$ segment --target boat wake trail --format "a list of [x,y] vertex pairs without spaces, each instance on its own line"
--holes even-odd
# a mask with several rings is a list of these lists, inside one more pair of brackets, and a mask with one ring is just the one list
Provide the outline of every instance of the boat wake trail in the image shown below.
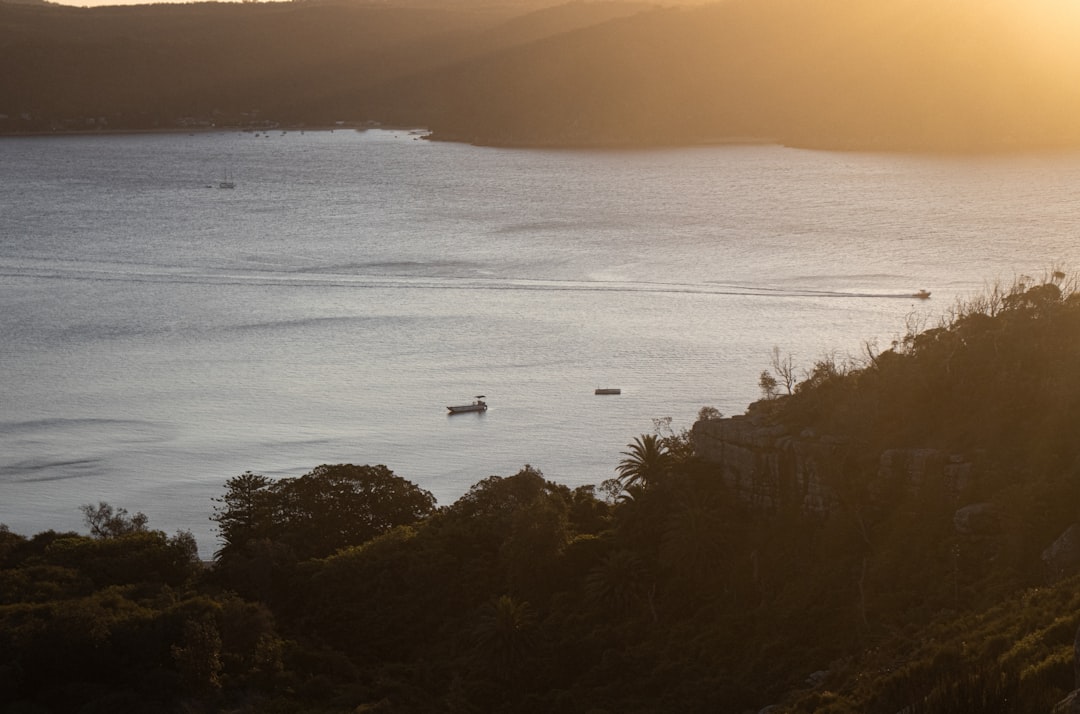
[[0,277],[45,280],[201,285],[251,287],[373,289],[489,291],[611,292],[630,293],[665,293],[778,298],[865,299],[898,298],[925,298],[930,294],[859,292],[800,287],[710,282],[692,283],[620,280],[573,280],[478,276],[421,276],[402,274],[360,274],[336,272],[293,271],[289,272],[244,270],[204,271],[161,266],[104,266],[100,267],[0,265]]

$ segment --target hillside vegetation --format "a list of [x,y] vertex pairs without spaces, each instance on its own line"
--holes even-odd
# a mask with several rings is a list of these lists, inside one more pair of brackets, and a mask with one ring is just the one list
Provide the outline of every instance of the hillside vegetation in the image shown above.
[[[848,455],[827,484],[838,498],[827,517],[795,508],[763,511],[737,497],[721,474],[723,463],[700,459],[689,436],[658,421],[658,433],[634,437],[608,483],[574,489],[548,482],[536,468],[481,479],[457,502],[438,508],[430,494],[381,466],[326,465],[300,478],[272,479],[249,473],[229,479],[214,512],[222,542],[213,564],[198,563],[191,535],[153,532],[144,518],[104,504],[83,508],[91,535],[46,531],[28,538],[0,528],[0,703],[11,711],[282,712],[753,712],[774,703],[778,712],[1046,713],[1075,687],[1072,642],[1080,622],[1080,513],[1080,377],[1080,299],[1060,273],[961,305],[938,327],[911,331],[885,352],[870,351],[860,364],[821,360],[784,396],[772,395],[750,411],[764,426],[831,433]],[[882,494],[877,458],[884,447],[927,446],[980,451],[984,468],[957,492],[930,481]],[[702,420],[719,420],[715,410],[703,409]]]
[[858,0],[723,0],[712,4],[672,7],[624,2],[579,2],[538,9],[527,5],[291,3],[215,4],[86,9],[0,4],[0,63],[21,69],[0,76],[0,131],[101,128],[170,127],[192,122],[231,126],[268,122],[316,125],[375,122],[428,127],[436,138],[489,144],[563,146],[687,144],[750,139],[817,147],[934,150],[996,150],[1080,145],[1080,129],[1073,119],[1080,107],[1080,12],[1057,0],[972,0],[869,3]]
[[379,119],[368,107],[367,92],[375,86],[511,45],[637,11],[641,7],[632,3],[577,4],[532,12],[531,5],[448,4],[432,7],[396,4],[314,3],[203,3],[91,8],[18,6],[0,3],[0,62],[20,70],[0,75],[0,129],[174,128],[185,125],[250,126],[278,122],[329,125],[337,121],[366,121]]

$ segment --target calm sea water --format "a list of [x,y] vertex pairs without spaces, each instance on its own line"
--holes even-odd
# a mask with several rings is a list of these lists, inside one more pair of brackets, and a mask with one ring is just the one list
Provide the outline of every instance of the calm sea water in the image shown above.
[[[688,427],[702,405],[738,414],[758,395],[756,382],[775,344],[805,367],[825,354],[858,354],[867,340],[886,346],[913,313],[928,319],[995,279],[1078,265],[1080,155],[942,158],[817,152],[763,146],[644,151],[518,151],[426,142],[409,132],[306,132],[0,139],[0,522],[25,535],[49,528],[82,530],[80,504],[101,501],[147,514],[154,528],[193,530],[205,555],[216,547],[210,513],[226,479],[249,470],[276,477],[299,475],[322,463],[382,463],[449,503],[488,475],[511,475],[528,463],[569,486],[609,479],[628,440],[653,430],[653,418],[671,416],[676,428]],[[489,412],[447,417],[446,405],[468,401],[486,394]],[[236,178],[234,191],[216,188],[226,169]],[[594,397],[595,387],[620,387],[621,397]],[[909,297],[920,287],[934,291],[930,302]]]

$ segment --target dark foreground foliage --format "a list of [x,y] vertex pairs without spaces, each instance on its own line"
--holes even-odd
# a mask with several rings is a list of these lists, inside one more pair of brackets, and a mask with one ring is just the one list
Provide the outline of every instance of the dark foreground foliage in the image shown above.
[[[1078,518],[1080,439],[1080,302],[1057,274],[1036,285],[1019,285],[963,307],[935,329],[914,331],[858,366],[820,362],[784,397],[774,397],[753,408],[766,423],[793,432],[815,430],[842,436],[849,454],[833,482],[836,503],[826,516],[794,508],[760,512],[737,499],[716,465],[696,458],[687,434],[661,433],[634,439],[617,470],[621,481],[574,489],[551,482],[528,465],[515,475],[482,479],[455,503],[436,509],[431,495],[382,466],[324,465],[297,479],[272,480],[250,473],[229,480],[215,513],[224,545],[209,566],[196,561],[189,533],[169,537],[108,503],[83,508],[93,536],[47,531],[28,538],[0,528],[0,710],[15,712],[641,712],[753,712],[774,703],[779,711],[880,713],[1047,712],[1074,687],[1073,642],[1080,619],[1080,560],[1051,572],[1040,554]],[[877,456],[886,448],[914,446],[978,450],[986,466],[958,494],[931,483],[881,496]],[[987,518],[979,528],[957,529],[957,510],[975,502]]]

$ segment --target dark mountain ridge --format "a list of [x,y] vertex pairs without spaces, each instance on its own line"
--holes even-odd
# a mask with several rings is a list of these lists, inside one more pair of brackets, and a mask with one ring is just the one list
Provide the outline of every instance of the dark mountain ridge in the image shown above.
[[502,46],[635,11],[635,4],[596,3],[542,11],[536,23],[509,25],[504,34],[495,31],[505,20],[529,14],[532,6],[476,6],[464,4],[436,7],[326,3],[206,3],[94,8],[0,6],[0,61],[22,69],[0,76],[0,113],[8,116],[6,130],[79,127],[83,118],[105,117],[112,128],[170,128],[183,116],[229,125],[258,120],[328,124],[339,120],[360,121],[379,120],[364,108],[367,88],[486,52],[489,46]]
[[1080,15],[1055,2],[902,0],[887,4],[842,0],[729,0],[694,7],[661,7],[630,3],[575,3],[554,7],[445,5],[436,7],[326,3],[207,4],[86,9],[0,5],[0,61],[22,69],[0,77],[0,112],[5,130],[62,128],[90,117],[106,117],[110,127],[173,126],[179,117],[196,117],[227,126],[258,119],[311,124],[380,122],[431,128],[436,138],[500,145],[586,146],[688,144],[751,139],[817,147],[928,150],[1006,150],[1080,145],[1080,130],[1072,119],[1080,108],[1080,51],[1070,38],[1080,35]]
[[661,9],[513,49],[488,62],[482,59],[391,88],[397,97],[414,95],[428,102],[425,122],[444,138],[527,144],[686,144],[750,137],[806,146],[933,149],[1008,148],[1073,144],[1079,136],[1069,118],[1079,105],[1077,53],[1048,50],[1041,32],[1024,30],[1041,18],[1016,4],[950,3],[944,6],[913,0],[885,5],[844,0],[810,2],[731,0],[703,7]]

